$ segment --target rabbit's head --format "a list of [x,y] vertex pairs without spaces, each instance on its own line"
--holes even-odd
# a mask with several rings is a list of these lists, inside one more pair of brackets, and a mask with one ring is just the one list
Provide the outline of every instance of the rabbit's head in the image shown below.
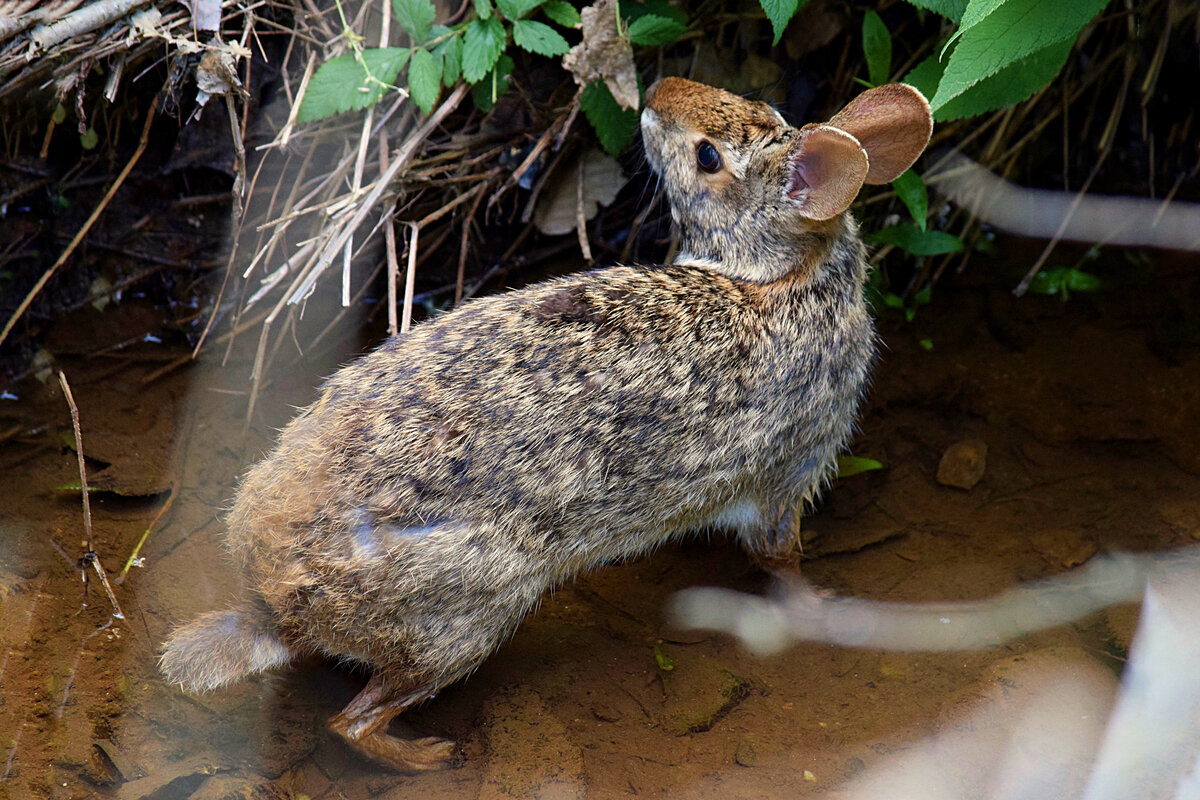
[[641,123],[648,160],[663,180],[681,236],[680,263],[704,263],[734,277],[762,282],[777,280],[800,268],[814,269],[830,240],[842,229],[841,217],[864,183],[887,183],[905,171],[923,151],[933,127],[928,103],[917,90],[902,84],[885,85],[862,93],[827,123],[793,128],[768,104],[746,100],[729,92],[671,76],[648,88]]

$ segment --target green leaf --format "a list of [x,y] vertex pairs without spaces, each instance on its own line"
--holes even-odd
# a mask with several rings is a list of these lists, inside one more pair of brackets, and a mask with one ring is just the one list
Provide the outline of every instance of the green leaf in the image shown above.
[[473,94],[476,105],[480,110],[486,113],[492,109],[496,101],[507,91],[510,75],[514,65],[512,59],[505,55],[501,55],[498,59],[495,66],[482,80],[475,84]]
[[1055,45],[1075,39],[1080,31],[1107,4],[1107,0],[971,0],[964,14],[958,40],[931,105],[935,111],[966,91],[977,83],[1011,65]]
[[909,211],[913,219],[923,232],[926,228],[926,219],[928,207],[928,200],[927,189],[922,179],[910,168],[892,182],[892,186],[901,200]]
[[393,13],[401,26],[412,38],[417,44],[422,44],[429,40],[432,26],[435,16],[435,10],[431,0],[392,0]]
[[868,78],[872,85],[878,86],[887,82],[889,76],[892,56],[892,43],[889,31],[879,15],[873,10],[868,10],[864,16],[862,30],[863,48],[868,67]]
[[410,96],[424,114],[428,114],[436,101],[440,90],[442,74],[442,58],[420,47],[412,53],[408,74]]
[[435,50],[435,55],[441,55],[443,61],[442,82],[448,88],[456,84],[461,75],[462,40],[460,36],[455,35],[441,43]]
[[493,9],[491,0],[474,0],[474,6],[477,14],[480,20],[487,20],[491,18]]
[[937,121],[946,121],[971,116],[1025,100],[1044,87],[1059,73],[1068,58],[1074,43],[1070,38],[1013,63],[991,76],[975,84],[961,94],[933,109],[933,116]]
[[777,45],[787,24],[805,0],[759,0],[760,4],[771,23],[774,32],[773,45]]
[[1011,0],[968,0],[962,15],[958,22],[959,28],[951,37],[947,45],[958,39],[970,28],[978,24],[999,8]]
[[98,145],[99,141],[99,137],[95,128],[89,125],[79,137],[81,147],[85,150],[94,150]]
[[495,17],[487,20],[476,20],[471,22],[466,31],[463,42],[462,65],[463,76],[468,83],[475,84],[482,80],[496,64],[506,45],[506,35],[503,25]]
[[530,20],[519,20],[513,23],[513,36],[515,43],[524,50],[546,56],[559,56],[568,52],[570,47],[566,40],[554,29],[542,22]]
[[569,3],[562,0],[550,0],[541,6],[543,13],[554,22],[566,28],[574,29],[581,25],[581,17],[579,11]]
[[628,28],[628,37],[633,44],[645,46],[659,46],[669,44],[677,40],[681,35],[687,31],[687,26],[669,18],[650,14],[646,14],[633,21]]
[[1070,291],[1089,293],[1101,291],[1108,287],[1103,280],[1092,274],[1075,268],[1058,267],[1041,270],[1029,283],[1028,290],[1039,294],[1050,295],[1061,294],[1064,298],[1068,297]]
[[644,16],[649,15],[664,17],[675,21],[684,26],[688,25],[688,18],[686,13],[666,0],[644,0],[644,2],[623,2],[620,7],[621,14],[626,21],[631,23]]
[[908,0],[911,5],[938,13],[956,23],[960,22],[965,9],[968,4],[968,0]]
[[913,223],[905,223],[897,226],[887,227],[871,233],[864,237],[864,241],[874,244],[890,244],[898,247],[915,256],[932,256],[961,251],[964,245],[960,238],[942,231],[930,230],[922,230]]
[[616,156],[626,147],[638,125],[638,111],[621,108],[603,81],[597,81],[588,85],[583,91],[580,99],[581,107],[589,122],[595,130],[603,148],[609,155]]
[[353,54],[343,54],[327,61],[318,68],[311,79],[297,115],[297,120],[301,122],[313,121],[348,111],[367,108],[378,102],[408,60],[410,53],[409,48],[378,48],[362,50],[362,65],[355,59]]
[[672,671],[675,667],[674,661],[671,657],[659,644],[655,644],[653,648],[653,652],[657,667],[663,671]]
[[935,52],[922,61],[905,76],[903,82],[916,88],[928,99],[935,95],[941,78],[946,66],[946,62],[940,58],[936,49]]
[[507,19],[514,21],[521,19],[541,5],[544,0],[495,0],[497,6]]
[[839,478],[844,478],[859,474],[866,472],[883,469],[883,464],[876,460],[867,458],[845,455],[840,455],[838,458],[837,474]]

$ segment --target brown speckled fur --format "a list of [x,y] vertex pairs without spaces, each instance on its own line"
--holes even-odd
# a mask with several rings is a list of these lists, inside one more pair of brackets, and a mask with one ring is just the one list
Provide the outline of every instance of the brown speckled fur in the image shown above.
[[[644,553],[673,538],[711,525],[733,529],[748,549],[764,556],[790,545],[795,516],[821,486],[850,432],[874,350],[874,333],[861,290],[867,268],[853,219],[806,220],[787,193],[789,153],[800,135],[767,106],[679,79],[666,79],[648,92],[643,127],[649,158],[664,180],[684,240],[677,266],[619,266],[579,274],[467,304],[392,340],[331,377],[318,400],[286,427],[274,452],[246,475],[228,519],[228,541],[255,599],[230,613],[259,621],[223,626],[263,652],[213,666],[196,664],[197,644],[225,618],[177,630],[164,648],[163,671],[193,689],[207,689],[282,659],[262,641],[264,627],[290,652],[318,652],[364,662],[377,672],[361,704],[377,710],[392,697],[380,727],[399,710],[474,670],[515,628],[548,589],[584,569]],[[718,145],[727,168],[713,177],[696,169],[696,138]],[[378,742],[362,752],[397,768],[426,769]],[[350,740],[359,712],[348,708],[332,726]]]

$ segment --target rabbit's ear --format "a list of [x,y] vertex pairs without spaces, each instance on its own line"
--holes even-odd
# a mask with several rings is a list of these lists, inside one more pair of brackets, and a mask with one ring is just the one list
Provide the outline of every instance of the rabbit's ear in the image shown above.
[[905,84],[887,84],[863,92],[830,120],[828,124],[848,133],[858,140],[867,153],[870,167],[865,180],[869,184],[882,184],[893,180],[910,167],[925,148],[931,134],[933,122],[928,102],[918,90]]
[[814,220],[825,220],[833,218],[847,209],[861,188],[869,168],[867,154],[854,137],[835,127],[810,124],[801,129],[800,134],[789,154],[788,161],[789,181],[786,193],[797,202],[802,216]]

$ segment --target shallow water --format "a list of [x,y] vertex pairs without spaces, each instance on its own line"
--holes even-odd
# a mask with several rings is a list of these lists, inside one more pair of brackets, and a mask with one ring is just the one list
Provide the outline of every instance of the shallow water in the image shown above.
[[[160,362],[62,358],[80,408],[90,481],[126,494],[93,494],[94,546],[108,572],[115,575],[172,492],[175,498],[142,552],[147,560],[114,589],[127,619],[112,622],[109,603],[93,579],[86,600],[75,561],[84,551],[79,493],[56,489],[78,480],[75,457],[58,436],[71,430],[62,396],[31,380],[0,408],[4,428],[49,429],[0,444],[4,491],[0,497],[0,732],[0,797],[247,798],[765,797],[834,795],[934,731],[1004,731],[1007,711],[1034,697],[1057,670],[1091,677],[1078,703],[1103,716],[1129,647],[1137,609],[1125,606],[982,653],[906,654],[802,644],[771,658],[754,658],[725,636],[673,631],[663,617],[671,593],[696,584],[768,592],[768,579],[729,540],[696,538],[633,563],[601,569],[559,589],[476,674],[401,718],[396,729],[457,738],[464,758],[458,769],[413,777],[390,774],[362,761],[326,735],[322,724],[360,689],[366,676],[315,661],[201,697],[186,696],[158,676],[154,653],[170,626],[228,601],[237,587],[221,548],[220,514],[240,470],[253,461],[342,352],[321,361],[302,361],[260,398],[261,418],[243,434],[247,363],[207,364],[143,385]],[[884,318],[886,343],[854,452],[884,462],[886,469],[838,481],[815,516],[805,519],[806,578],[836,594],[904,601],[974,599],[1071,568],[1104,550],[1172,549],[1200,540],[1200,352],[1184,346],[1168,364],[1147,346],[1159,309],[1170,306],[1171,287],[1120,297],[1008,301],[1003,289],[945,287],[912,325]],[[941,486],[934,478],[944,449],[969,437],[988,443],[987,473],[970,492]],[[937,764],[965,788],[988,778],[976,761],[963,754]],[[1087,758],[1068,758],[1063,796],[1086,776]],[[963,715],[982,707],[994,715],[968,725]],[[984,738],[983,759],[1003,741]]]

